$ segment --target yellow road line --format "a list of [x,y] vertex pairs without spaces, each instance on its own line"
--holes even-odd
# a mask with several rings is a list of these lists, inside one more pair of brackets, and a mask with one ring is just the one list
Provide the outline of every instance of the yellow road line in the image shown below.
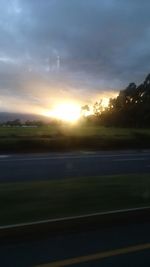
[[98,253],[85,256],[82,256],[74,258],[67,259],[59,261],[52,262],[47,264],[43,264],[36,267],[58,267],[67,266],[75,264],[83,263],[85,262],[97,260],[109,257],[116,256],[129,253],[136,252],[148,249],[150,249],[150,243],[145,243],[147,244],[142,244],[134,246],[124,247],[126,248],[121,248],[117,249]]

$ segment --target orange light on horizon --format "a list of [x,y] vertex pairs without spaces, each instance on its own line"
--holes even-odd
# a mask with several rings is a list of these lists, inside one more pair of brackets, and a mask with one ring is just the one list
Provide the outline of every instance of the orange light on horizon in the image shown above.
[[80,105],[73,103],[62,103],[57,105],[51,110],[45,111],[43,114],[43,115],[54,118],[64,121],[68,122],[73,123],[79,120],[81,116],[81,109]]
[[[84,110],[84,112],[83,112],[81,103],[71,101],[63,102],[61,103],[58,99],[58,105],[56,102],[56,104],[53,108],[45,110],[43,110],[42,115],[63,121],[71,123],[76,123],[83,115],[86,117],[90,115],[94,114],[93,108],[94,102],[93,100],[93,104],[87,105],[89,106],[89,110]],[[108,107],[110,98],[106,95],[101,98],[102,100],[101,105],[104,111],[107,107]]]
[[109,103],[109,98],[108,97],[104,97],[103,99],[102,97],[102,103],[101,104],[104,109],[108,107]]

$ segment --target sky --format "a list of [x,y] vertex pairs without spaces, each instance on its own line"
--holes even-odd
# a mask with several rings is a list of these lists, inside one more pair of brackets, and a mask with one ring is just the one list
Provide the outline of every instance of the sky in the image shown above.
[[50,109],[54,104],[72,100],[81,104],[85,103],[89,104],[103,96],[113,97],[114,93],[124,88],[131,82],[140,83],[150,71],[150,0],[48,0],[0,0],[1,11],[0,20],[0,111],[16,111],[41,113],[43,109]]

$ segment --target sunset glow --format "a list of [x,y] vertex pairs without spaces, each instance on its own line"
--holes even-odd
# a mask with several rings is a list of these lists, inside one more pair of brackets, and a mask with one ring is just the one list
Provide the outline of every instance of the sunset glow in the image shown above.
[[72,103],[62,103],[53,108],[52,110],[46,111],[44,115],[50,117],[58,119],[63,121],[70,122],[74,123],[74,122],[78,121],[81,115],[81,110],[80,105]]
[[109,98],[108,97],[104,97],[102,100],[102,106],[104,109],[108,107],[109,103]]
[[[44,111],[43,114],[45,116],[60,120],[65,121],[70,123],[74,123],[78,121],[83,115],[83,112],[81,112],[81,107],[82,105],[77,103],[71,102],[68,102],[64,103],[56,104],[52,109]],[[101,104],[104,110],[108,105],[109,103],[109,98],[105,97],[104,97]],[[84,111],[84,116],[88,116],[93,114],[93,104],[89,105],[89,111]]]

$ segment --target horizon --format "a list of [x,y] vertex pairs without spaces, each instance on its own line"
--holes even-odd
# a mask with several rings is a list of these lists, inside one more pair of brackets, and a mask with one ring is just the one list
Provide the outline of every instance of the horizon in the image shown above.
[[77,1],[64,0],[60,1],[56,0],[47,1],[37,0],[36,2],[32,0],[11,0],[8,2],[1,0],[1,6],[3,11],[1,15],[0,28],[1,37],[0,48],[0,112],[17,112],[39,114],[58,114],[60,107],[71,105],[78,107],[87,104],[90,106],[97,100],[115,97],[120,90],[125,88],[131,82],[139,83],[149,71],[149,56],[150,52],[149,43],[150,38],[149,31],[149,13],[150,3],[145,0],[143,2],[131,0],[131,1],[104,0],[100,1],[96,0],[75,0]]

